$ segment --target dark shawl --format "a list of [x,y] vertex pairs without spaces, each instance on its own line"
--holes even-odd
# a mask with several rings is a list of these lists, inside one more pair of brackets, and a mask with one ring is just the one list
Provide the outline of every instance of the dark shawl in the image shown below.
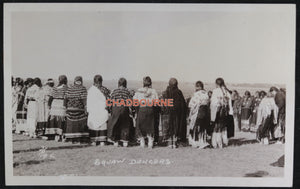
[[169,85],[166,90],[166,91],[163,92],[162,97],[164,99],[173,99],[173,107],[163,107],[162,110],[162,114],[168,115],[168,118],[169,126],[165,134],[170,137],[174,135],[177,136],[179,141],[185,142],[186,140],[186,131],[187,127],[186,118],[187,105],[181,90],[176,86]]

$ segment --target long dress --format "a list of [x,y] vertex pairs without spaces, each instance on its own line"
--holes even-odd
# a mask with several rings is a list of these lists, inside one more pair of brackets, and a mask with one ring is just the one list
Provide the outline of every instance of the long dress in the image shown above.
[[68,86],[64,84],[57,87],[54,87],[51,95],[49,96],[54,99],[53,100],[51,103],[51,105],[47,127],[45,131],[45,135],[62,135],[65,131],[66,108],[65,103],[65,94],[68,88]]
[[285,103],[286,98],[284,93],[280,91],[281,92],[277,92],[277,94],[275,96],[275,102],[277,106],[279,111],[278,112],[278,122],[275,128],[274,129],[274,137],[277,138],[284,140],[281,142],[284,142],[285,130],[285,111],[286,101]]
[[188,106],[190,110],[189,113],[189,126],[188,124],[189,132],[189,144],[195,147],[203,148],[209,145],[207,141],[207,131],[210,123],[209,110],[208,103],[209,105],[209,98],[206,91],[204,90],[200,90],[196,92],[195,92],[191,99],[190,98],[189,104]]
[[212,94],[210,107],[211,111],[211,121],[214,122],[213,128],[214,127],[212,135],[212,146],[215,148],[220,147],[221,149],[224,145],[228,145],[227,127],[228,117],[229,115],[233,115],[233,111],[231,97],[230,93],[223,87],[221,88],[217,88],[213,90],[213,94]]
[[[156,119],[155,112],[155,108],[152,103],[152,106],[147,106],[149,105],[136,107],[137,111],[136,126],[136,134],[138,138],[142,138],[147,136],[154,137],[155,133],[155,117]],[[151,103],[154,99],[158,99],[158,95],[155,89],[144,87],[146,88],[142,88],[138,89],[133,98],[139,100],[139,101],[143,99],[147,101],[151,104]]]
[[34,84],[27,90],[25,98],[25,101],[28,102],[27,107],[27,121],[29,132],[29,136],[32,137],[36,136],[36,129],[38,117],[39,116],[38,113],[38,96],[41,89],[36,85]]
[[242,99],[240,96],[236,98],[233,103],[233,111],[234,125],[234,129],[236,132],[241,130],[241,107]]
[[264,97],[261,102],[258,108],[257,115],[257,123],[259,127],[258,126],[257,134],[257,138],[258,140],[262,140],[264,138],[269,138],[270,136],[270,132],[272,127],[274,127],[274,124],[277,124],[278,111],[278,107],[276,106],[274,98],[270,97]]
[[253,102],[252,98],[250,97],[246,98],[245,96],[242,101],[241,112],[241,129],[245,131],[249,131],[250,127],[250,119],[252,114]]
[[27,132],[28,132],[27,121],[27,110],[25,106],[25,97],[27,89],[26,85],[25,87],[23,87],[19,94],[18,100],[18,104],[16,116],[16,133]]
[[[108,122],[108,135],[109,139],[115,142],[121,141],[124,142],[128,142],[130,138],[131,134],[130,132],[133,124],[133,120],[130,116],[130,107],[124,106],[112,106],[111,115],[111,116]],[[125,100],[130,99],[132,100],[134,94],[129,90],[126,88],[121,86],[117,89],[113,90],[111,97],[112,100],[122,100],[127,101]]]
[[187,136],[187,124],[186,117],[187,107],[185,99],[181,91],[176,87],[168,87],[166,91],[164,91],[161,97],[161,99],[173,99],[173,105],[172,107],[162,106],[161,109],[161,113],[160,124],[162,129],[163,141],[168,143],[168,145],[176,146],[178,142],[186,142]]
[[47,127],[49,114],[48,97],[49,94],[47,94],[48,91],[44,88],[40,88],[40,89],[37,93],[37,97],[36,97],[38,113],[37,120],[37,124],[36,131],[37,135],[44,135],[46,127]]
[[[234,123],[234,119],[233,115],[228,115],[226,118],[227,135],[228,138],[234,137],[235,133],[234,130],[235,132]],[[233,105],[233,101],[231,101],[232,103]]]
[[87,106],[88,118],[87,123],[89,130],[91,142],[103,142],[107,141],[107,128],[108,112],[106,108],[106,98],[104,94],[97,87],[93,85],[88,91],[87,98]]
[[250,120],[250,131],[255,132],[257,131],[258,127],[256,123],[257,121],[257,112],[260,102],[261,102],[261,98],[257,97],[253,100],[253,110]]
[[67,139],[71,139],[83,137],[88,137],[89,135],[88,129],[87,126],[87,114],[85,110],[85,102],[87,98],[87,91],[85,87],[81,85],[76,85],[76,84],[70,87],[69,87],[66,93],[66,104],[67,109],[66,114],[66,130],[64,134],[64,138]]

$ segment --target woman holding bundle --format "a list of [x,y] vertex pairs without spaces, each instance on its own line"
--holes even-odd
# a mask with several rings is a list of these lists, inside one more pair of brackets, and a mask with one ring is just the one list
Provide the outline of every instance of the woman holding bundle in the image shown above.
[[209,145],[207,141],[207,129],[208,131],[210,125],[209,109],[208,104],[209,106],[209,97],[207,93],[204,89],[203,84],[201,81],[197,81],[195,85],[196,91],[193,95],[189,102],[188,106],[190,110],[189,117],[189,135],[188,140],[189,138],[189,144],[196,148],[199,147],[199,149],[206,148],[204,147],[209,146]]
[[[145,106],[143,105],[138,106],[140,107],[136,107],[137,118],[136,119],[136,134],[140,142],[140,147],[145,147],[145,139],[147,136],[148,140],[148,148],[152,148],[153,146],[155,131],[155,110],[153,105],[153,101],[154,99],[158,99],[158,95],[155,89],[152,89],[152,83],[151,78],[148,76],[143,78],[143,88],[138,89],[133,98],[138,100],[141,101],[142,99],[149,102]],[[148,105],[151,103],[151,106]]]
[[64,141],[68,139],[74,140],[79,138],[88,137],[89,135],[88,131],[87,130],[87,119],[86,106],[87,92],[86,88],[82,85],[83,81],[81,76],[77,76],[74,80],[74,84],[67,89],[66,94],[65,101],[66,99],[66,130],[63,136]]
[[60,140],[62,135],[65,131],[65,121],[66,113],[65,98],[66,92],[68,88],[67,83],[67,77],[64,75],[60,75],[58,81],[59,79],[59,83],[58,86],[54,87],[48,103],[49,103],[50,109],[50,115],[46,130],[45,131],[45,135],[54,136],[55,136],[55,140],[58,141]]
[[183,95],[181,91],[178,87],[178,83],[177,79],[173,78],[169,79],[169,84],[167,88],[163,93],[161,98],[164,99],[173,99],[173,106],[162,106],[161,109],[161,121],[163,136],[163,140],[167,142],[169,147],[172,148],[176,148],[178,147],[178,143],[181,142],[185,143],[186,142],[187,134],[186,135],[187,130],[186,115],[187,108],[186,102]]
[[94,83],[92,87],[88,90],[87,99],[87,106],[88,118],[87,123],[89,130],[90,141],[92,142],[92,145],[98,145],[99,142],[101,146],[104,146],[107,140],[107,128],[108,112],[106,106],[106,95],[110,95],[104,93],[105,89],[102,85],[103,80],[101,75],[96,75],[94,78]]
[[212,146],[215,148],[223,148],[224,145],[228,145],[227,128],[228,116],[233,114],[232,104],[231,97],[230,93],[226,86],[224,81],[222,78],[218,78],[217,80],[216,78],[216,87],[213,91],[213,94],[212,94],[210,107],[211,111],[211,121],[214,128],[213,130],[212,137]]

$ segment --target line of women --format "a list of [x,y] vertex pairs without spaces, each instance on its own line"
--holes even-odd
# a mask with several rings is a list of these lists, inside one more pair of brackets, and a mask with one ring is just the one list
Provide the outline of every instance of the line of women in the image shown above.
[[[13,104],[13,129],[17,133],[24,133],[33,138],[40,137],[50,140],[63,141],[88,141],[93,145],[103,146],[110,143],[116,146],[122,146],[126,147],[130,144],[138,144],[142,147],[152,148],[159,143],[174,148],[188,144],[193,147],[202,149],[207,147],[222,148],[228,145],[229,138],[234,137],[234,132],[248,125],[257,127],[257,139],[267,145],[271,136],[279,138],[279,142],[284,142],[285,120],[285,93],[273,86],[267,95],[264,91],[258,92],[255,99],[251,97],[250,92],[246,91],[244,98],[239,97],[238,92],[228,90],[222,77],[215,80],[216,88],[212,91],[207,92],[204,88],[204,84],[200,81],[195,82],[195,93],[187,101],[178,87],[177,79],[171,78],[165,91],[159,96],[156,90],[152,88],[152,81],[149,76],[144,77],[141,88],[135,91],[127,88],[127,82],[125,78],[119,78],[118,87],[112,91],[102,85],[103,80],[101,75],[95,75],[93,84],[88,90],[83,85],[83,79],[79,76],[75,77],[73,84],[69,85],[65,74],[58,77],[58,85],[54,86],[54,80],[49,78],[43,86],[40,78],[28,79],[24,82],[19,78],[13,81]],[[139,99],[151,100],[158,99],[173,99],[173,106],[153,106],[149,105],[143,106],[107,106],[106,99],[116,100]]]

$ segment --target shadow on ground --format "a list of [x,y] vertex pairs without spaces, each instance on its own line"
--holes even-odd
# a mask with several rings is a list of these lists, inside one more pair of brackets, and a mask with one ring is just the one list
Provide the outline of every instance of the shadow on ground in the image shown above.
[[[71,149],[75,149],[80,148],[91,147],[91,145],[77,145],[75,146],[64,146],[52,147],[48,147],[47,150],[56,150]],[[13,153],[31,152],[38,151],[42,148],[31,148],[33,149],[18,150],[14,150]]]
[[240,139],[231,139],[229,140],[229,144],[227,145],[232,146],[240,146],[246,144],[252,144],[257,143],[259,142],[255,139],[249,139],[251,140],[243,138],[238,138]]
[[13,163],[13,166],[14,168],[19,166],[22,165],[29,165],[38,164],[46,162],[55,161],[54,159],[48,159],[44,160],[31,160],[23,162],[17,162]]
[[270,164],[271,166],[278,167],[284,167],[284,155],[283,155],[275,162]]
[[13,140],[13,142],[17,142],[30,141],[41,140],[39,139],[35,138],[37,139],[21,139]]
[[246,175],[243,177],[263,177],[269,175],[269,173],[265,171],[257,171],[257,172],[244,174]]

